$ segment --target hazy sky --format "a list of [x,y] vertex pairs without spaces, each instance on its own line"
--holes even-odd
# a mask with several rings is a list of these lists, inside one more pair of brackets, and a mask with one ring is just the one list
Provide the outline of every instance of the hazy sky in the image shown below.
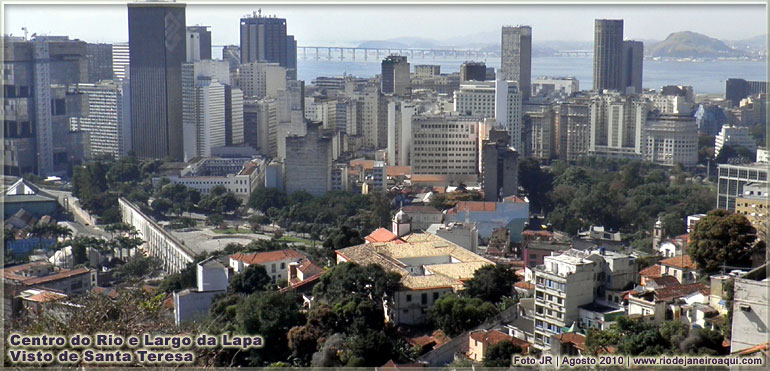
[[[187,4],[186,21],[188,25],[202,24],[212,27],[213,45],[238,44],[239,34],[239,18],[261,7],[264,14],[274,14],[287,20],[289,34],[294,34],[300,45],[353,45],[362,40],[377,40],[408,36],[442,40],[485,32],[498,33],[501,25],[527,24],[533,26],[533,40],[576,40],[589,41],[593,39],[593,19],[598,18],[623,18],[625,22],[625,34],[626,38],[659,40],[674,32],[688,30],[725,40],[743,39],[766,33],[767,25],[765,5],[474,5],[313,5],[272,6],[268,5],[207,5]],[[64,35],[91,42],[114,42],[127,41],[127,5],[6,5],[5,7],[4,34],[22,35],[21,27],[26,26],[30,34]],[[488,42],[499,42],[499,37]]]

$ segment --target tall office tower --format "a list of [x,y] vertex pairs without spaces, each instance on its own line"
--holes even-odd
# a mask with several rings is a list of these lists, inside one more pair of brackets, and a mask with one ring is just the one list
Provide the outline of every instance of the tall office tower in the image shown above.
[[87,82],[94,83],[103,80],[109,80],[113,79],[113,53],[111,44],[97,43],[88,43],[86,46],[87,59],[88,63],[88,78]]
[[530,26],[519,26],[515,27],[507,26],[502,27],[501,62],[501,68],[502,80],[515,82],[521,92],[523,100],[528,101],[531,89],[531,65],[532,43],[532,30]]
[[117,43],[112,45],[112,70],[114,79],[119,80],[125,80],[130,78],[129,73],[130,58],[129,47],[129,43]]
[[470,81],[485,81],[487,75],[486,66],[484,62],[474,62],[465,62],[461,65],[460,70],[460,84]]
[[265,97],[272,98],[277,98],[278,90],[286,90],[287,76],[287,70],[276,63],[256,62],[250,62],[241,65],[239,69],[238,81],[238,85],[243,91],[244,95],[260,99]]
[[55,36],[39,36],[28,41],[23,38],[4,37],[4,79],[5,93],[3,97],[4,163],[5,174],[16,175],[35,173],[42,176],[67,174],[74,164],[88,157],[88,133],[70,131],[70,117],[81,116],[87,108],[87,98],[73,88],[88,79],[86,42]]
[[139,158],[162,158],[169,157],[180,162],[184,157],[182,110],[182,95],[181,68],[186,58],[185,27],[185,3],[128,3],[129,33],[131,109],[133,149]]
[[182,86],[184,149],[184,160],[189,161],[192,157],[202,156],[206,157],[211,156],[211,148],[226,146],[226,100],[225,88],[229,83],[229,67],[226,61],[205,60],[192,63],[183,63],[182,68]]
[[416,111],[415,105],[409,102],[388,102],[388,131],[387,162],[389,166],[409,166],[409,157],[412,135],[411,136],[412,118]]
[[494,115],[497,125],[507,130],[511,140],[510,144],[519,152],[522,147],[522,102],[523,98],[516,85],[509,81],[498,80],[495,83],[495,98]]
[[4,131],[4,174],[19,176],[28,173],[47,175],[53,171],[53,142],[51,112],[50,66],[48,44],[40,41],[27,41],[21,37],[4,36],[4,53],[5,85],[3,121]]
[[186,29],[186,58],[187,62],[193,62],[201,60],[208,60],[212,59],[212,47],[210,26],[203,26],[198,25],[194,26],[188,26]]
[[225,45],[222,50],[222,59],[228,62],[230,66],[230,70],[231,72],[235,71],[240,64],[241,57],[240,54],[240,47],[236,45]]
[[501,201],[504,198],[518,193],[518,153],[509,145],[510,139],[505,130],[491,129],[488,135],[488,139],[483,140],[481,148],[481,185],[484,192],[485,200],[493,202]]
[[589,151],[589,155],[595,155],[612,157],[641,159],[646,148],[642,141],[642,134],[646,123],[648,112],[648,104],[644,99],[630,96],[623,96],[616,92],[611,94],[595,95],[591,97],[590,110],[591,129]]
[[226,146],[239,145],[244,143],[244,104],[243,93],[239,88],[235,88],[230,85],[225,85],[225,122]]
[[88,114],[81,117],[74,117],[70,119],[70,128],[75,131],[82,131],[90,133],[90,151],[92,155],[110,155],[117,159],[128,154],[131,143],[129,85],[128,81],[103,80],[97,83],[85,84],[77,84],[77,91],[86,94],[88,98]]
[[359,108],[361,116],[361,133],[364,138],[364,147],[372,149],[387,147],[387,100],[380,92],[377,86],[369,85],[355,95],[361,104]]
[[381,90],[383,94],[403,96],[411,94],[410,77],[410,65],[407,61],[407,56],[390,55],[383,60],[381,64]]
[[[249,131],[249,136],[256,135],[256,147],[261,154],[268,157],[277,157],[277,148],[278,106],[277,102],[273,99],[262,99],[249,104],[253,106],[254,119],[253,126]],[[251,106],[249,110],[252,111]]]
[[623,20],[595,19],[594,47],[593,80],[593,89],[599,91],[607,89],[623,92],[624,88],[622,81],[623,75],[623,51],[624,47],[623,42]]
[[642,93],[643,71],[643,67],[644,49],[643,42],[628,40],[623,42],[622,71],[622,78],[623,92],[638,94]]
[[307,121],[306,134],[302,136],[296,135],[290,135],[285,138],[286,156],[284,162],[284,171],[286,192],[290,194],[300,190],[305,191],[315,196],[321,196],[331,189],[332,149],[332,139],[328,131],[323,129],[321,123]]
[[286,19],[264,16],[260,13],[254,12],[251,17],[240,18],[240,48],[241,64],[244,64],[257,61],[262,62],[278,63],[282,67],[295,70],[292,76],[296,77],[296,42],[292,35],[287,35],[287,28]]
[[754,94],[767,93],[767,82],[763,81],[749,81],[737,78],[728,78],[725,83],[725,99],[728,100],[733,107],[738,107],[742,99]]
[[554,152],[555,156],[562,160],[571,161],[575,161],[580,157],[588,154],[588,150],[590,143],[590,132],[591,124],[589,112],[589,103],[587,99],[583,98],[576,98],[559,104],[554,107]]
[[447,182],[464,183],[470,182],[475,183],[478,179],[478,158],[479,118],[446,114],[434,115],[425,114],[412,116],[412,134],[410,160],[413,175],[429,175],[442,176]]
[[297,42],[293,35],[287,35],[287,39],[286,43],[287,49],[287,62],[285,67],[287,68],[287,74],[290,79],[295,80],[297,79]]

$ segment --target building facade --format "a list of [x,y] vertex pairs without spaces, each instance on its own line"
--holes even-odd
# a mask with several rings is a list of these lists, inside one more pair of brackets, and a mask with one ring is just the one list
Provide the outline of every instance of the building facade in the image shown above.
[[90,151],[92,155],[110,155],[114,158],[119,158],[125,156],[131,148],[131,139],[130,96],[128,81],[105,80],[92,84],[78,84],[77,90],[88,96],[88,116],[74,117],[70,119],[71,130],[88,132],[90,137]]
[[523,100],[528,100],[531,92],[531,67],[532,45],[532,28],[529,26],[502,26],[501,51],[501,67],[499,79],[507,81],[514,81],[522,95]]
[[441,115],[417,115],[412,117],[412,147],[411,158],[412,174],[421,175],[441,175],[446,176],[458,182],[476,181],[477,175],[478,153],[478,120],[474,118],[443,114]]
[[182,77],[181,68],[186,59],[185,3],[128,3],[129,34],[130,74],[132,137],[132,147],[139,158],[163,158],[170,157],[178,161],[184,160],[182,109]]
[[383,94],[402,96],[411,94],[410,64],[407,61],[407,56],[391,55],[383,60],[381,64],[381,90]]
[[595,95],[591,97],[590,106],[591,134],[588,154],[611,157],[630,158],[642,158],[644,149],[642,141],[642,135],[647,119],[647,103],[640,99],[628,96],[622,96],[617,93]]
[[749,183],[766,183],[768,180],[768,169],[766,164],[761,164],[756,163],[752,164],[718,164],[717,204],[715,208],[725,209],[732,212],[736,212],[736,198],[744,196],[744,186]]
[[666,166],[672,166],[678,163],[684,166],[693,166],[697,164],[698,160],[698,129],[694,118],[690,116],[678,115],[660,115],[657,120],[652,121],[648,121],[644,131],[646,145],[645,154],[645,160],[658,164]]
[[313,122],[307,122],[307,131],[304,136],[292,135],[287,136],[285,140],[286,145],[286,156],[284,163],[285,188],[287,194],[302,190],[316,196],[321,196],[331,189],[332,147],[332,139],[325,130],[321,129],[321,123]]
[[594,38],[593,89],[594,91],[610,90],[623,91],[623,69],[622,67],[624,46],[623,43],[623,20],[595,19]]

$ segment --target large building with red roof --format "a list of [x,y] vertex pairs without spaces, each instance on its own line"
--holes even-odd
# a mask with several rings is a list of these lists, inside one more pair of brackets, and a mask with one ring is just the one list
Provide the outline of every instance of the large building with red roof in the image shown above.
[[238,253],[230,256],[230,267],[237,273],[241,273],[249,266],[255,264],[264,266],[268,274],[273,281],[289,280],[289,264],[299,262],[307,257],[306,255],[297,251],[288,249],[280,250],[247,254],[245,253]]

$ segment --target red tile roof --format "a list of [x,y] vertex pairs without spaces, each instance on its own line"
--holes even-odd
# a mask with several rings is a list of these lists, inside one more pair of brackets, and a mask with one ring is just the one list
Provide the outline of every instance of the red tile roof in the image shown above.
[[492,212],[496,211],[497,202],[473,201],[461,201],[456,204],[454,208],[450,209],[447,213],[450,214],[458,214],[466,211],[475,212]]
[[681,269],[689,269],[693,270],[697,269],[697,264],[690,259],[689,255],[681,255],[683,256],[678,256],[662,260],[659,263],[663,265],[669,266]]
[[653,277],[659,277],[661,276],[662,266],[658,264],[656,264],[643,269],[639,272],[639,276],[644,276],[652,278]]
[[49,291],[43,291],[39,293],[28,297],[23,299],[25,300],[44,303],[49,302],[56,301],[67,297],[67,295],[60,293]]
[[700,283],[691,283],[689,284],[684,284],[668,286],[664,287],[655,291],[655,296],[658,301],[668,301],[689,295],[690,294],[706,289],[706,286]]
[[510,196],[503,198],[504,202],[512,202],[510,201],[517,203],[523,203],[526,201],[523,199],[513,195],[511,196]]
[[490,330],[488,331],[475,331],[470,333],[469,335],[471,339],[484,343],[491,346],[501,341],[513,341],[513,337],[498,330]]
[[663,275],[665,276],[655,277],[649,277],[649,280],[655,282],[656,285],[661,288],[676,285],[680,284],[679,283],[678,279],[676,277],[668,275]]
[[399,176],[403,176],[410,175],[411,173],[411,166],[387,166],[386,168],[386,172],[387,176],[392,176],[390,177]]
[[232,259],[238,260],[250,265],[253,264],[262,264],[284,260],[296,259],[298,260],[306,257],[305,255],[297,251],[288,249],[273,251],[251,254],[239,253],[231,255]]
[[570,343],[574,345],[577,349],[581,350],[585,350],[585,342],[586,338],[584,335],[577,333],[563,333],[556,336],[556,338],[563,344]]
[[364,238],[364,239],[370,243],[387,242],[393,241],[398,239],[398,236],[397,236],[389,230],[381,227],[374,231]]
[[72,270],[64,270],[58,273],[46,276],[38,277],[22,281],[26,285],[33,285],[64,279],[75,276],[85,274],[89,274],[89,268],[79,268]]
[[306,276],[310,276],[322,273],[324,272],[322,268],[318,266],[308,259],[304,259],[297,267],[298,270],[302,272]]

